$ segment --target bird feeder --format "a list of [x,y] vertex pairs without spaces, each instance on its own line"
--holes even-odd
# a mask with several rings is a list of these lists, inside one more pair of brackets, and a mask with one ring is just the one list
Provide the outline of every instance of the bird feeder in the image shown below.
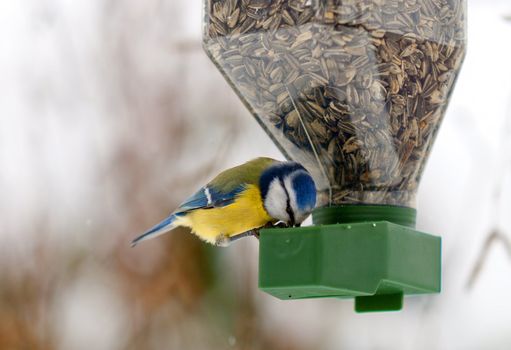
[[318,206],[313,213],[313,227],[262,229],[260,239],[259,288],[281,299],[295,299],[325,297],[355,298],[355,308],[358,312],[401,310],[404,294],[439,293],[441,286],[441,238],[415,230],[415,198],[422,173],[444,114],[465,54],[466,37],[464,0],[205,0],[203,45],[208,55],[249,110],[286,157],[304,165],[314,177],[318,191]]

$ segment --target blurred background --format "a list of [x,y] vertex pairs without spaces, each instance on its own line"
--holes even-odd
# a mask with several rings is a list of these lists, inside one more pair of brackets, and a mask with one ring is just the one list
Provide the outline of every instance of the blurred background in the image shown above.
[[511,349],[511,225],[511,4],[506,0],[469,0],[468,53],[447,113],[422,180],[418,198],[418,229],[443,236],[443,289],[440,295],[406,298],[403,312],[355,315],[352,301],[326,300],[280,301],[257,290],[257,240],[245,239],[227,249],[209,247],[183,229],[131,249],[128,241],[164,217],[183,199],[220,170],[260,155],[283,158],[201,50],[201,4],[199,0],[91,0],[84,2],[65,0],[0,1],[0,274],[0,349]]

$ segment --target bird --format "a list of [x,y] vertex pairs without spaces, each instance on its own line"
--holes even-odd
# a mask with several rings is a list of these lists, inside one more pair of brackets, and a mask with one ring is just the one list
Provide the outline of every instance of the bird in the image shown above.
[[315,207],[317,190],[312,176],[300,163],[292,161],[280,161],[265,157],[260,157],[224,171],[219,174],[212,180],[183,202],[178,208],[162,221],[133,240],[130,245],[134,246],[141,242],[161,235],[177,227],[189,227],[193,233],[205,242],[218,246],[227,246],[232,242],[240,238],[252,235],[258,237],[259,229],[263,227],[282,226],[298,227],[310,214]]

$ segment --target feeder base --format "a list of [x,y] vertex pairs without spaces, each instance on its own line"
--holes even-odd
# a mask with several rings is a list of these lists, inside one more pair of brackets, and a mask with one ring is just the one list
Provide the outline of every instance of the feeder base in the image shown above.
[[385,311],[401,310],[403,302],[403,295],[407,295],[440,292],[441,270],[441,238],[417,231],[411,227],[384,221],[375,221],[322,225],[298,228],[275,228],[261,230],[259,260],[259,288],[280,299],[295,299],[328,297],[345,298],[355,297],[355,311],[360,312]]

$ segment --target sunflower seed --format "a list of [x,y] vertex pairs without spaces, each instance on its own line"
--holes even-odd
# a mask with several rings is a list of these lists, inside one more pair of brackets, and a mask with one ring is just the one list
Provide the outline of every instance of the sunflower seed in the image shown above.
[[[260,120],[285,154],[303,163],[316,177],[321,205],[354,203],[401,205],[413,207],[419,181],[465,54],[465,9],[463,0],[206,0],[204,46],[209,55],[237,91],[256,118]],[[329,185],[333,191],[331,198],[326,193]],[[326,168],[321,173],[318,161]]]

